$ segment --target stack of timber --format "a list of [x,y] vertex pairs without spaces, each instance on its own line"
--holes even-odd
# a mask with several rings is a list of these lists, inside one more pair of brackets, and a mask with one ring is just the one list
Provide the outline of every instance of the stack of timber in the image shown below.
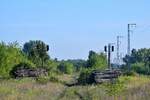
[[120,70],[118,70],[114,69],[116,70],[107,69],[109,70],[101,71],[96,70],[91,73],[90,78],[91,82],[94,83],[99,83],[110,82],[116,79],[122,74]]

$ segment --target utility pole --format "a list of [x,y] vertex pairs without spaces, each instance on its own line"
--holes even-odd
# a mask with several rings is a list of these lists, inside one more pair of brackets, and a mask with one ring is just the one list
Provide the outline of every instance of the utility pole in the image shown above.
[[111,68],[111,49],[110,51],[111,47],[111,44],[108,44],[108,66],[110,70]]
[[[131,46],[130,41],[130,33],[134,31],[130,29],[133,27],[136,27],[136,24],[131,23],[133,24],[128,24],[128,43],[127,54],[130,58],[131,53],[131,49],[130,44]],[[128,61],[128,64],[127,64],[130,72],[130,61]]]
[[120,45],[121,43],[120,38],[123,38],[123,36],[117,36],[117,65],[119,68],[120,62]]
[[[111,52],[114,52],[114,46],[112,44],[114,43],[109,43],[107,47],[106,45],[104,48],[105,50],[104,51],[108,53],[108,68],[111,69]],[[108,48],[108,49],[107,50],[107,48]]]

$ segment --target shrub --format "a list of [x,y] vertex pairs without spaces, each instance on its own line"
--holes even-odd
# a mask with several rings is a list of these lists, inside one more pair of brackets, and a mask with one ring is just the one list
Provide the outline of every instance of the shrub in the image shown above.
[[52,82],[60,82],[58,78],[58,74],[54,72],[55,73],[51,72],[50,71],[48,78],[49,76],[49,80]]
[[9,74],[9,73],[15,65],[16,65],[22,62],[28,62],[28,59],[27,58],[21,50],[21,49],[18,44],[18,43],[15,42],[13,43],[8,44],[8,45],[2,42],[0,44],[0,63],[1,61],[0,66],[0,76],[3,77],[10,77]]
[[46,84],[50,81],[49,77],[39,77],[37,78],[36,79],[37,83],[42,84]]
[[53,60],[49,60],[47,61],[47,65],[46,69],[48,69],[51,74],[51,72],[54,73],[58,73],[58,71],[57,67],[59,64],[59,63]]
[[54,74],[50,74],[49,76],[41,76],[36,78],[36,81],[41,84],[47,84],[49,82],[56,82],[57,83],[62,81],[59,81],[58,77]]
[[104,86],[104,88],[107,94],[111,96],[116,96],[120,94],[125,88],[125,84],[124,80],[119,80],[119,79],[114,82],[116,83],[109,83],[111,82],[105,83],[104,82],[102,86]]
[[66,62],[64,61],[60,63],[57,68],[58,68],[59,71],[65,74],[69,74],[73,73],[74,69],[74,67],[72,63]]
[[134,63],[136,64],[132,64],[131,69],[132,67],[132,70],[140,74],[149,74],[149,67],[147,65],[146,67],[144,63]]
[[89,68],[93,68],[102,70],[106,69],[107,63],[107,58],[105,54],[103,53],[97,53],[93,51],[91,51],[90,50],[89,55],[87,62],[87,67]]
[[85,84],[90,84],[91,82],[90,78],[91,72],[94,70],[90,69],[85,69],[83,70],[82,70],[79,76],[78,80],[78,84],[87,85]]
[[123,75],[128,76],[137,76],[138,74],[134,71],[125,71],[123,74]]

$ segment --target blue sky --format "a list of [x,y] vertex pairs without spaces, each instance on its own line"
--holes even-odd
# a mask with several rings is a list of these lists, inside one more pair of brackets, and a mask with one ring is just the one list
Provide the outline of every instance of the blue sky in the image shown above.
[[[139,48],[150,47],[150,39],[149,41],[150,33],[150,12],[149,14],[150,6],[150,0],[0,0],[0,40],[2,41],[9,42],[18,41],[21,45],[25,42],[31,40],[42,40],[51,46],[49,52],[52,58],[65,59],[79,59],[77,58],[87,59],[89,50],[93,50],[97,52],[103,51],[103,46],[109,43],[107,42],[116,43],[116,35],[123,35],[124,37],[122,40],[121,48],[121,52],[126,53],[127,42],[127,23],[136,23],[137,27],[134,29],[134,33],[131,36],[131,42],[132,48]],[[115,56],[115,52],[113,55]]]

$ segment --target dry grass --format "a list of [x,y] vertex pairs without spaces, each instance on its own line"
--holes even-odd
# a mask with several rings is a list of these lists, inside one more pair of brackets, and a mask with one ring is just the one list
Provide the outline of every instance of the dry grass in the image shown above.
[[[149,100],[150,96],[150,80],[148,77],[142,76],[138,76],[140,77],[121,77],[120,80],[124,82],[125,87],[126,87],[124,91],[120,92],[119,95],[111,96],[107,94],[105,87],[102,86],[104,85],[98,85],[80,86],[66,87],[66,86],[60,83],[55,83],[49,82],[46,84],[40,84],[35,81],[36,80],[30,79],[16,80],[12,79],[6,80],[1,80],[0,83],[0,100]],[[62,81],[64,81],[68,82],[72,80],[71,76],[63,75],[64,76],[60,76]]]
[[64,88],[64,85],[58,83],[54,83],[50,82],[46,84],[41,84],[35,83],[37,82],[31,79],[25,79],[23,80],[19,80],[21,81],[15,80],[5,80],[0,82],[0,99],[3,100],[52,100],[56,98],[61,92]]
[[128,99],[126,100],[149,100],[150,96],[150,78],[145,76],[140,76],[138,77],[129,77],[128,83],[126,85],[127,88],[125,89],[127,90],[120,95],[124,98],[124,100]]
[[[150,78],[145,76],[140,76],[138,77],[120,77],[120,81],[124,82],[124,90],[123,90],[116,95],[112,95],[112,96],[107,93],[106,89],[107,88],[102,85],[97,85],[81,86],[76,86],[69,88],[66,89],[61,95],[61,100],[149,100],[150,96]],[[116,86],[115,88],[117,88]],[[109,89],[108,87],[107,89]],[[112,89],[111,87],[110,89]]]

